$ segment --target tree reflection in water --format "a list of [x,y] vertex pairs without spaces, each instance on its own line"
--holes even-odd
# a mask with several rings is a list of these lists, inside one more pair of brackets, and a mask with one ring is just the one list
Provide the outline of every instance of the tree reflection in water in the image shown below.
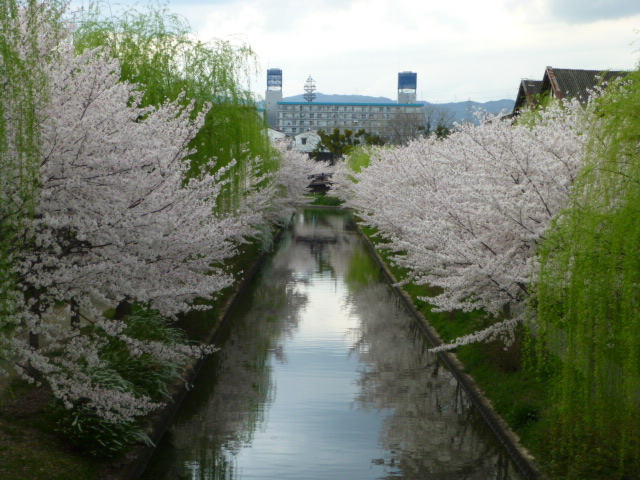
[[494,439],[492,433],[471,403],[461,386],[449,371],[441,365],[436,356],[427,351],[430,346],[416,323],[409,317],[397,296],[388,285],[374,281],[351,290],[349,305],[351,314],[359,318],[359,326],[352,331],[353,339],[352,353],[358,355],[361,367],[358,382],[360,389],[356,402],[358,409],[387,411],[380,440],[388,454],[385,458],[373,459],[373,463],[383,463],[387,466],[388,478],[421,479],[510,479],[519,477],[507,454]]
[[[293,230],[286,235],[240,304],[217,343],[222,349],[207,362],[143,478],[149,479],[259,479],[305,478],[505,479],[518,478],[510,461],[450,373],[426,350],[430,347],[391,289],[382,280],[380,272],[354,230],[350,215],[307,209],[296,217]],[[286,396],[303,398],[300,404],[281,400]],[[325,358],[328,342],[331,349]]]
[[287,236],[283,239],[279,252],[261,271],[257,280],[246,295],[250,300],[240,302],[233,314],[234,321],[225,326],[216,343],[224,346],[208,360],[200,373],[195,386],[185,400],[143,477],[147,479],[183,479],[231,480],[236,478],[235,454],[244,447],[251,444],[254,433],[265,421],[267,411],[264,407],[272,403],[274,388],[268,360],[271,354],[278,362],[287,363],[284,342],[297,329],[298,313],[308,300],[298,287],[306,281],[302,278],[292,280],[301,270],[302,264],[313,265],[316,261],[309,255],[293,255],[298,260],[297,265],[290,264],[292,237]]

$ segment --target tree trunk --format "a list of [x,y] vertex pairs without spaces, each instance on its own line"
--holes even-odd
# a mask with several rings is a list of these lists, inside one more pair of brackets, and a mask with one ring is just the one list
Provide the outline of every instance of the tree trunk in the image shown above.
[[79,330],[81,325],[79,306],[76,300],[72,299],[70,302],[71,312],[71,316],[70,320],[71,328],[74,330]]
[[132,311],[132,304],[126,299],[120,302],[116,308],[114,316],[114,320],[122,320],[126,315],[131,315]]

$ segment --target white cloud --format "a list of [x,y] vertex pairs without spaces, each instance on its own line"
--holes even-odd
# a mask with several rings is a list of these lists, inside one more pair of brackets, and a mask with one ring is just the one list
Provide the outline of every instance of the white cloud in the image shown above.
[[638,59],[637,46],[631,45],[640,35],[635,29],[640,27],[640,3],[627,0],[490,0],[450,0],[446,2],[429,0],[317,0],[305,3],[292,0],[233,0],[210,2],[199,0],[172,1],[168,7],[186,17],[203,41],[215,38],[243,38],[257,52],[262,70],[252,85],[258,95],[264,94],[266,69],[272,67],[283,68],[284,96],[302,93],[307,76],[312,74],[320,92],[396,97],[397,73],[406,70],[418,72],[418,98],[437,103],[470,99],[481,101],[515,97],[521,78],[541,78],[546,64],[562,68],[633,69]]
[[640,14],[640,1],[632,0],[549,0],[549,7],[550,13],[559,19],[571,23],[588,23],[595,22],[607,19],[618,19]]

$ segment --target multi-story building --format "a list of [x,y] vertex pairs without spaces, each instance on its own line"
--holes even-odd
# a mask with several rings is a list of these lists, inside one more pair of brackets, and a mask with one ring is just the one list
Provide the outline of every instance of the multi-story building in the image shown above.
[[394,136],[395,127],[405,125],[409,121],[418,126],[423,120],[423,103],[416,103],[416,89],[417,75],[412,72],[401,72],[398,76],[398,102],[380,103],[339,103],[314,101],[313,88],[313,80],[309,78],[305,87],[307,101],[290,102],[282,101],[282,72],[278,69],[280,84],[274,86],[274,77],[268,76],[268,85],[266,99],[267,118],[270,127],[289,136],[294,136],[310,131],[324,130],[329,132],[335,129],[357,131],[363,129],[369,134],[389,138]]
[[375,103],[336,103],[314,102],[278,102],[276,129],[291,136],[311,130],[320,130],[331,131],[336,128],[343,130],[348,129],[356,131],[362,129],[370,134],[385,137],[391,135],[390,125],[394,123],[397,116],[410,114],[421,115],[423,104]]

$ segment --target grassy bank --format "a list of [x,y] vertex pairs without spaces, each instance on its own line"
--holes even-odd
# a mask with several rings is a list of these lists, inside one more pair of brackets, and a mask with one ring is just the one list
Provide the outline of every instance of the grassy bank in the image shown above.
[[[455,353],[464,366],[464,371],[474,378],[497,412],[520,438],[522,445],[534,455],[541,470],[547,470],[544,460],[545,456],[545,437],[549,431],[547,411],[550,401],[548,394],[549,388],[544,377],[540,375],[529,355],[524,332],[517,333],[515,342],[507,349],[501,341],[465,345],[457,348]],[[402,287],[411,298],[416,309],[421,312],[445,343],[487,326],[491,320],[481,312],[432,312],[432,306],[419,298],[433,296],[436,292],[432,287],[408,283]],[[390,259],[391,254],[384,249],[384,244],[374,236],[375,232],[369,228],[363,227],[362,231],[374,244],[379,254],[397,280],[401,281],[407,277],[406,271],[393,265]]]
[[314,198],[313,202],[310,204],[313,206],[323,206],[338,207],[344,202],[337,197],[324,194],[325,193],[315,193],[310,195],[310,196]]
[[0,477],[4,480],[67,480],[71,478],[78,480],[90,480],[98,477],[103,464],[80,455],[56,432],[56,421],[54,412],[51,408],[52,398],[50,393],[42,387],[35,388],[25,382],[16,381],[4,392],[0,412]]

